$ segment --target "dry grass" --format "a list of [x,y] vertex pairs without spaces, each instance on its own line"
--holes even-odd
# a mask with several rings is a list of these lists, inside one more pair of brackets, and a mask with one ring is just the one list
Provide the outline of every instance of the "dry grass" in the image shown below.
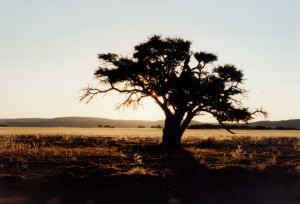
[[[43,165],[47,167],[44,173],[49,175],[54,173],[66,171],[71,166],[76,168],[76,174],[80,170],[79,176],[84,176],[90,173],[89,169],[105,171],[105,175],[134,174],[140,174],[165,175],[172,171],[164,161],[170,159],[170,155],[160,151],[150,149],[146,147],[156,146],[161,143],[161,130],[153,129],[121,129],[69,128],[1,128],[0,137],[0,174],[15,173],[17,172],[25,175],[25,177],[32,176],[41,168],[45,169]],[[284,167],[288,166],[291,171],[299,172],[300,160],[300,131],[239,131],[237,135],[231,135],[221,130],[188,130],[185,134],[182,141],[184,149],[192,154],[195,161],[209,169],[217,169],[235,166],[250,169],[255,169],[264,170],[274,166],[279,167]],[[172,155],[173,159],[182,155]]]
[[208,139],[188,140],[188,145],[192,147],[185,148],[189,151],[193,153],[195,158],[199,160],[200,163],[205,165],[210,168],[224,168],[233,166],[237,166],[250,169],[255,169],[263,170],[269,167],[289,167],[291,171],[298,168],[297,166],[300,164],[300,154],[299,147],[300,137],[259,137],[261,138],[253,137],[241,137],[232,137],[227,139],[223,139],[210,137]]
[[[155,129],[56,128],[0,128],[0,203],[74,203],[74,199],[81,203],[118,203],[123,202],[130,203],[135,199],[135,203],[143,203],[147,201],[154,203],[220,203],[225,202],[229,203],[236,198],[237,203],[249,200],[243,196],[250,194],[256,198],[257,203],[273,203],[279,199],[285,203],[294,203],[299,197],[296,189],[299,185],[298,181],[300,170],[300,131],[240,131],[235,135],[231,135],[222,130],[188,130],[182,140],[183,151],[173,152],[167,152],[160,147],[162,131]],[[232,192],[241,192],[239,196]],[[220,196],[216,197],[218,191]]]
[[[82,128],[48,127],[50,128],[44,127],[0,127],[0,136],[28,135],[43,136],[89,136],[87,137],[96,136],[110,136],[108,137],[116,136],[125,138],[128,137],[161,137],[162,133],[161,129],[149,128],[86,128]],[[206,139],[210,137],[218,138],[223,139],[234,138],[237,136],[247,136],[254,137],[258,139],[262,137],[300,137],[300,131],[298,130],[238,130],[233,131],[237,134],[233,135],[224,130],[220,129],[216,130],[205,130],[187,129],[184,134],[184,138],[193,138],[193,137]]]

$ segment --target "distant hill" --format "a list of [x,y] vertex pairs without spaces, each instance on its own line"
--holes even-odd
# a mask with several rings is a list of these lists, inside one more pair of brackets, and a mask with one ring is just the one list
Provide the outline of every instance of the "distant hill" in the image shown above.
[[[163,126],[165,121],[161,120],[156,121],[140,120],[116,120],[104,118],[82,117],[61,117],[57,118],[52,118],[48,119],[42,118],[31,118],[9,119],[0,119],[0,126],[21,127],[98,127],[99,124],[103,126],[108,125],[113,127],[124,128],[135,128],[139,126],[143,126],[148,127],[160,125]],[[192,120],[191,124],[199,124],[201,123]]]
[[258,126],[263,126],[273,128],[281,127],[284,128],[291,128],[300,129],[300,119],[292,119],[290,120],[273,121],[262,121],[250,123],[249,122],[249,126],[253,127]]
[[[148,127],[155,126],[159,125],[164,126],[164,121],[162,120],[155,121],[143,120],[116,120],[104,118],[84,117],[60,117],[56,118],[30,118],[8,119],[0,119],[0,126],[21,127],[98,127],[99,124],[103,126],[107,125],[120,128],[135,128],[139,126],[143,126]],[[247,124],[252,127],[259,126],[263,126],[273,128],[279,127],[286,128],[293,128],[300,129],[300,119],[293,120],[271,121],[260,121]],[[193,121],[189,125],[198,125],[202,124],[201,122]]]

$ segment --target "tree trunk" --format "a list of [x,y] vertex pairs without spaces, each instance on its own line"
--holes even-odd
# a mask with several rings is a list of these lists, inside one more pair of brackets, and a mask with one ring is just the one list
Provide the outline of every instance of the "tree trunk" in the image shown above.
[[165,126],[163,130],[163,144],[166,150],[176,150],[181,149],[181,143],[182,131],[180,131],[180,126],[181,120],[176,120],[176,118],[172,117],[167,117],[165,121]]

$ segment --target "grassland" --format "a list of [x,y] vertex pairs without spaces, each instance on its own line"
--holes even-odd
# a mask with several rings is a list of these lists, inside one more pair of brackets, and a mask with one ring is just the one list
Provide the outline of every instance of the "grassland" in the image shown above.
[[236,131],[237,135],[232,135],[223,130],[187,130],[183,137],[183,150],[176,152],[166,152],[160,147],[162,133],[161,129],[73,128],[16,128],[2,127],[0,131],[0,203],[300,203],[300,131],[259,130]]

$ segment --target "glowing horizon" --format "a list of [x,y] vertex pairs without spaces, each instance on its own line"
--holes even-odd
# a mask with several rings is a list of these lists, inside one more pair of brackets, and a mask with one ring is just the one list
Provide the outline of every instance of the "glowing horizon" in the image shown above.
[[[284,120],[300,118],[300,95],[298,89],[300,85],[300,59],[300,21],[300,1],[292,0],[288,2],[280,1],[232,1],[228,2],[220,1],[157,1],[133,1],[129,3],[120,0],[110,1],[42,1],[29,0],[25,2],[19,1],[2,1],[0,11],[0,23],[1,27],[0,42],[1,47],[0,54],[0,91],[2,95],[0,102],[0,118],[48,118],[72,116],[87,117],[98,117],[114,119],[158,120],[164,119],[164,114],[156,104],[150,100],[144,100],[144,108],[140,106],[136,112],[129,109],[119,112],[114,110],[116,104],[122,101],[123,97],[116,93],[109,94],[105,97],[98,97],[88,105],[79,102],[80,90],[93,82],[93,73],[99,64],[96,54],[110,52],[124,55],[131,54],[135,45],[146,40],[151,34],[159,34],[172,37],[176,36],[192,41],[192,50],[217,53],[219,60],[218,64],[232,63],[238,68],[243,70],[247,80],[244,86],[250,92],[243,102],[252,109],[263,107],[269,114],[268,120]],[[200,116],[193,119],[202,122],[215,122],[214,118],[207,116]],[[260,116],[255,121],[265,119]]]

